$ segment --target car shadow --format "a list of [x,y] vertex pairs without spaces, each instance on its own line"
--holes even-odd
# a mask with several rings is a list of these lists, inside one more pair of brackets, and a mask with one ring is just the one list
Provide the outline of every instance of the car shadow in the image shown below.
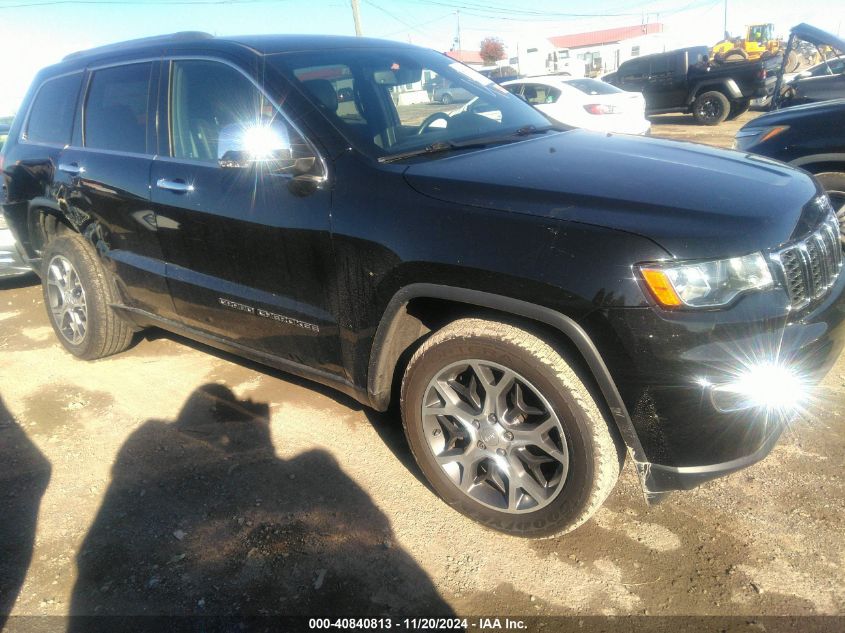
[[40,278],[33,272],[18,276],[5,278],[0,278],[0,291],[5,290],[11,290],[25,288],[40,284]]
[[32,558],[38,517],[41,500],[51,477],[51,465],[10,413],[0,397],[0,517],[0,598],[0,630],[2,630],[20,591]]
[[660,126],[661,125],[672,125],[701,126],[692,115],[686,114],[675,114],[673,115],[654,115],[646,117],[652,122],[652,125]]
[[[396,542],[388,519],[325,450],[308,451],[286,461],[278,458],[271,438],[269,404],[237,399],[227,387],[209,383],[192,392],[175,421],[147,420],[123,444],[112,468],[112,482],[77,557],[78,579],[72,594],[70,631],[108,630],[113,620],[77,616],[130,616],[134,615],[247,617],[254,616],[354,616],[394,617],[404,613],[451,614],[450,607],[440,596],[428,576]],[[285,420],[277,430],[283,437]]]

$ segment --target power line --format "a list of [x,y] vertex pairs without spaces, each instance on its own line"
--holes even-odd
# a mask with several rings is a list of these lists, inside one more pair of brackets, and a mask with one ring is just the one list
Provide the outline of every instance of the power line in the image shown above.
[[273,3],[286,0],[50,0],[45,2],[23,2],[12,5],[0,5],[0,10],[18,8],[32,8],[61,5],[176,5],[233,5],[263,3]]
[[[455,14],[450,11],[450,12],[439,16],[430,20],[418,23],[415,28],[422,33],[419,27],[422,27],[451,17]],[[401,29],[387,33],[382,34],[378,37],[388,37],[400,33],[406,33],[408,29]],[[407,25],[408,24],[403,21],[400,22]],[[431,35],[430,31],[427,35]]]

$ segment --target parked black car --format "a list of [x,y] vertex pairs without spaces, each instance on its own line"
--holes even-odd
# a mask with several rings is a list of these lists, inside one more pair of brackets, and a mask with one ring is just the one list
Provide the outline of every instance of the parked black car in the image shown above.
[[[58,339],[73,355],[90,360],[123,351],[140,328],[158,326],[336,388],[377,411],[398,407],[412,452],[432,486],[452,507],[494,529],[533,536],[574,528],[593,514],[613,488],[627,449],[650,500],[744,467],[766,456],[812,384],[826,372],[843,347],[843,287],[835,214],[817,182],[800,170],[732,152],[661,140],[556,128],[532,107],[482,76],[438,53],[404,44],[359,38],[292,36],[225,38],[189,33],[118,44],[75,54],[39,73],[13,126],[5,152],[6,215],[42,278],[45,304]],[[421,115],[419,106],[395,105],[391,93],[437,75],[472,93],[480,107],[462,113]],[[339,89],[352,88],[352,99],[339,103]]]
[[839,218],[840,225],[845,229],[845,98],[824,102],[786,108],[765,114],[752,120],[737,132],[734,144],[735,148],[782,161],[806,170],[815,175],[831,200]]
[[602,79],[627,91],[642,92],[646,100],[647,114],[660,114],[676,112],[691,113],[700,124],[715,125],[737,117],[748,110],[752,99],[763,98],[772,93],[776,77],[775,71],[780,65],[781,57],[755,61],[718,64],[709,62],[709,49],[705,46],[680,49],[636,58],[624,62],[615,73],[607,75]]

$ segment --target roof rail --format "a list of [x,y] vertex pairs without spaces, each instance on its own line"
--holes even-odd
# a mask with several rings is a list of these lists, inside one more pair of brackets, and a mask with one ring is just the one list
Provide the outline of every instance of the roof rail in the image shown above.
[[62,61],[70,60],[97,54],[134,48],[145,45],[149,45],[196,41],[208,39],[213,39],[214,36],[208,33],[197,31],[184,31],[175,33],[141,38],[109,44],[79,51],[73,52],[65,56]]

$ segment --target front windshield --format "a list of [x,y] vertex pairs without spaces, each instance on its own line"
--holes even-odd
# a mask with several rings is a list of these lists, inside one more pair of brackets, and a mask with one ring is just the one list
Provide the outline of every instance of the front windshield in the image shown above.
[[530,106],[489,79],[444,55],[432,51],[410,48],[341,49],[270,55],[267,61],[299,86],[304,94],[328,117],[350,142],[370,156],[381,157],[419,150],[436,143],[463,143],[476,138],[511,135],[520,130],[549,127],[550,121]]

